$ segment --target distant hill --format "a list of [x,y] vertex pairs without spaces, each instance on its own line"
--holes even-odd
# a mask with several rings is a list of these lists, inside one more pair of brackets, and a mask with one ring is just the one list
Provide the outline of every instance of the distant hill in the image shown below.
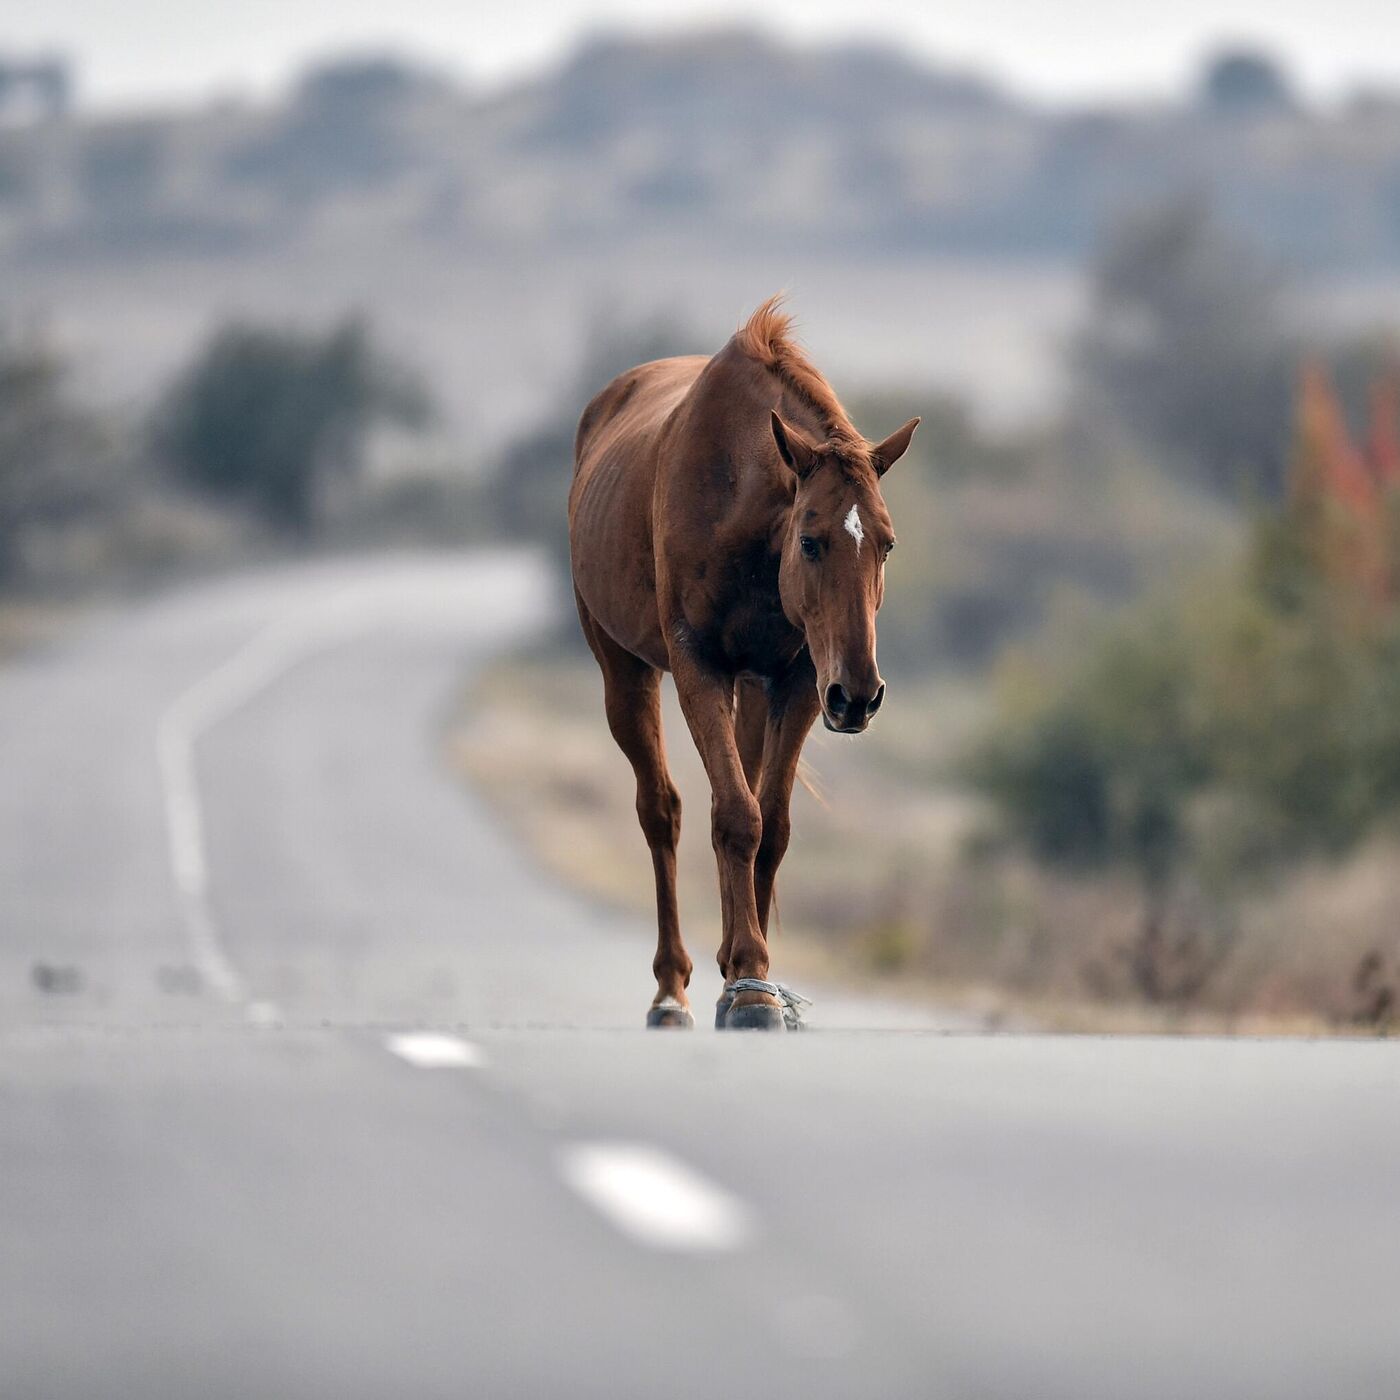
[[1177,191],[1210,192],[1225,221],[1268,251],[1312,269],[1400,267],[1400,99],[1376,95],[1321,112],[1295,100],[1265,63],[1246,54],[1217,65],[1196,95],[1172,105],[1071,111],[1034,106],[973,75],[929,69],[884,50],[850,46],[798,50],[748,32],[725,32],[666,39],[605,39],[582,46],[563,66],[486,97],[391,60],[356,60],[317,68],[282,103],[99,121],[56,116],[0,131],[0,259],[19,261],[105,258],[173,251],[233,255],[341,235],[411,237],[465,250],[605,247],[612,251],[639,237],[694,238],[713,248],[779,246],[827,252],[953,252],[1078,260],[1119,207]]

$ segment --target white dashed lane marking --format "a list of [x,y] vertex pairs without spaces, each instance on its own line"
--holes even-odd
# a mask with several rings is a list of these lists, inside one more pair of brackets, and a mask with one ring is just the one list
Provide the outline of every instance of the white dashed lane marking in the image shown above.
[[740,1249],[752,1234],[751,1214],[740,1200],[659,1148],[637,1142],[593,1142],[572,1144],[561,1153],[560,1170],[566,1183],[615,1227],[635,1242],[654,1249],[697,1252],[716,1252]]
[[481,1068],[485,1063],[485,1057],[478,1046],[454,1036],[439,1033],[409,1032],[390,1035],[385,1039],[385,1046],[392,1053],[418,1068]]

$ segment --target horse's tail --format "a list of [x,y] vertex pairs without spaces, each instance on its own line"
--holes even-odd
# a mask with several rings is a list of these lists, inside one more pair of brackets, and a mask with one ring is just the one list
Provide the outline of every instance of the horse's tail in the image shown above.
[[[797,780],[813,799],[825,809],[829,806],[824,793],[821,789],[818,777],[815,771],[805,759],[800,759],[797,772]],[[775,934],[782,935],[782,919],[778,884],[775,878],[771,893],[772,912],[776,921]]]
[[804,759],[800,759],[797,772],[797,780],[808,793],[821,807],[825,808],[829,806],[824,793],[821,789],[819,779],[815,769]]

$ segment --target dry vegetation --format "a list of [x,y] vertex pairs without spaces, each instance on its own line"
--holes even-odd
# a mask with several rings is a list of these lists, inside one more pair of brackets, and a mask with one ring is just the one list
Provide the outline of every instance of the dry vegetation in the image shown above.
[[[449,737],[452,759],[544,866],[577,890],[650,919],[654,912],[651,865],[635,819],[632,773],[607,733],[601,710],[601,683],[591,660],[574,655],[565,659],[518,658],[497,664],[475,682]],[[852,741],[821,733],[810,742],[793,808],[797,835],[784,865],[778,893],[778,965],[788,973],[836,966],[847,979],[876,981],[889,973],[891,953],[881,921],[864,919],[861,912],[876,907],[916,864],[952,861],[969,818],[967,797],[953,790],[914,790],[894,779],[887,766],[898,759],[894,742],[875,753],[868,739],[863,756]],[[685,806],[679,860],[680,899],[688,946],[697,962],[712,955],[719,942],[719,912],[708,824],[709,789],[668,683],[664,693],[670,764]],[[907,991],[921,977],[901,952],[894,953]],[[940,708],[966,710],[966,696],[949,692]],[[967,988],[970,1005],[987,1002]]]
[[71,620],[73,610],[70,606],[50,601],[28,601],[0,601],[0,662],[29,647],[42,643],[57,633],[59,629]]
[[[861,981],[979,1011],[990,1020],[1086,1032],[1357,1033],[1384,1029],[1399,965],[1373,950],[1392,946],[1400,891],[1400,850],[1380,839],[1343,864],[1302,866],[1249,903],[1223,957],[1193,995],[1148,1002],[1138,989],[1132,963],[1140,954],[1141,893],[1126,873],[1085,878],[1041,868],[1028,858],[987,846],[985,809],[956,782],[925,777],[946,770],[978,719],[977,688],[966,682],[904,687],[870,735],[855,742],[816,733],[808,748],[807,775],[818,795],[800,789],[794,801],[795,837],[780,879],[778,965],[786,970],[824,964]],[[580,891],[648,918],[653,911],[650,865],[635,820],[630,770],[606,734],[597,675],[587,659],[505,661],[477,680],[450,739],[453,759],[545,866]],[[680,715],[668,695],[667,725],[672,765],[686,805],[680,856],[681,901],[689,948],[699,962],[718,944],[718,909],[707,823],[708,791]],[[1179,924],[1166,930],[1163,976],[1191,976],[1192,947]]]

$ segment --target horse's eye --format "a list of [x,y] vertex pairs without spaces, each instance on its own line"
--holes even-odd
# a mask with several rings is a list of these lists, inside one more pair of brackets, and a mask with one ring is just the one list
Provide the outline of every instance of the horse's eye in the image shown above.
[[803,535],[800,539],[800,546],[803,557],[809,560],[816,560],[819,556],[819,546],[817,540]]
[[894,551],[896,541],[891,540],[884,546],[884,554],[886,558]]

